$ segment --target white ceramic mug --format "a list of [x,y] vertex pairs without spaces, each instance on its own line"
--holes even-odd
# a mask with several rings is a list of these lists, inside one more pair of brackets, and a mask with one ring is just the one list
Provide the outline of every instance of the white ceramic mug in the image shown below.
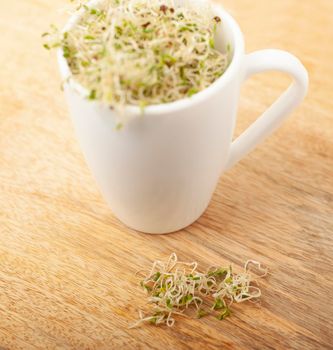
[[[220,6],[214,5],[214,13],[222,19],[222,25],[217,34],[218,49],[224,50],[229,43],[232,49],[232,60],[225,74],[205,90],[189,98],[166,104],[148,106],[141,117],[139,107],[128,107],[126,113],[132,116],[123,130],[117,131],[115,127],[117,115],[105,105],[85,99],[85,90],[72,81],[65,85],[65,91],[76,133],[88,164],[103,194],[115,215],[128,226],[139,231],[150,233],[166,233],[179,230],[189,225],[200,217],[207,207],[221,174],[235,164],[267,136],[272,133],[305,97],[308,86],[308,77],[307,72],[299,60],[289,53],[278,50],[263,50],[246,55],[244,49],[244,40],[239,27],[233,18]],[[294,81],[285,93],[240,136],[232,143],[232,139],[235,126],[241,85],[245,79],[254,74],[272,70],[280,71],[290,74]],[[70,70],[60,49],[58,55],[62,78],[67,79],[70,75]],[[78,18],[73,17],[65,30],[68,30]]]

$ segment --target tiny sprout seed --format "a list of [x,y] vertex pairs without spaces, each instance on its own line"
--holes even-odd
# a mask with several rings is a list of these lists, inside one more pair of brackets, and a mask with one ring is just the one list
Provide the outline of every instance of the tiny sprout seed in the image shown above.
[[161,5],[160,8],[161,12],[162,11],[165,15],[166,13],[168,9],[169,8],[165,5]]

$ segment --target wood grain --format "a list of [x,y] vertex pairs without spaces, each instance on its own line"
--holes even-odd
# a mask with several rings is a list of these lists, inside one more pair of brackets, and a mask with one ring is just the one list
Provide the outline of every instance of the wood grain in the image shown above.
[[[47,0],[0,1],[1,54],[0,64],[0,348],[8,349],[332,349],[333,309],[331,301],[333,297],[333,103],[332,24],[333,2],[329,0],[224,0],[225,7],[236,17],[246,35],[248,50],[272,47],[290,50],[302,59],[310,73],[311,85],[308,98],[278,132],[221,179],[209,209],[195,224],[178,233],[154,237],[129,230],[114,218],[102,198],[85,164],[74,135],[61,91],[55,59],[41,48],[40,35],[51,22],[59,21],[65,16],[57,11],[66,1]],[[233,262],[237,269],[248,258],[259,260],[271,268],[271,276],[262,285],[263,294],[261,308],[246,304],[238,306],[230,319],[221,322],[211,317],[200,320],[180,320],[174,330],[149,326],[129,331],[128,324],[137,317],[136,310],[142,304],[143,294],[136,287],[135,271],[150,264],[153,259],[167,257],[173,250],[184,260],[197,260],[203,268],[213,263],[222,264]],[[278,95],[290,81],[279,73],[256,76],[243,87],[237,134],[253,121]]]

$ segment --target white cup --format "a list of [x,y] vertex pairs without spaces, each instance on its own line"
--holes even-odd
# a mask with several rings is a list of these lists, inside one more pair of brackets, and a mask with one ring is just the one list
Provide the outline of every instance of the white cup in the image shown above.
[[[65,84],[65,92],[77,135],[87,162],[103,194],[114,214],[126,225],[136,230],[149,233],[167,233],[179,230],[189,225],[199,218],[207,207],[221,174],[235,164],[278,127],[283,120],[298,106],[305,96],[308,88],[308,77],[307,72],[299,60],[288,52],[277,50],[264,50],[245,55],[243,36],[237,23],[221,6],[213,5],[214,13],[222,19],[222,25],[217,34],[218,49],[225,50],[227,44],[231,46],[232,61],[223,76],[205,90],[191,97],[171,103],[146,107],[142,117],[138,107],[127,107],[126,114],[131,116],[124,129],[117,131],[115,126],[119,118],[114,111],[100,103],[87,100],[84,89],[71,80]],[[288,73],[294,81],[284,94],[240,136],[232,143],[236,119],[241,85],[250,75],[273,70]],[[62,76],[66,80],[70,75],[70,70],[61,50],[58,51],[58,59]],[[66,30],[77,20],[77,16],[71,19]]]

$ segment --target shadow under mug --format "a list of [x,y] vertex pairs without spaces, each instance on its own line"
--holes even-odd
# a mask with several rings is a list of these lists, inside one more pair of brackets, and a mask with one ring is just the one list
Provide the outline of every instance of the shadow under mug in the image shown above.
[[[138,107],[128,106],[125,113],[131,116],[123,130],[117,131],[116,124],[119,118],[114,111],[98,102],[88,100],[86,91],[73,80],[67,80],[71,73],[61,48],[58,53],[58,60],[62,76],[65,81],[65,92],[76,133],[87,162],[103,194],[114,214],[126,225],[136,230],[148,233],[167,233],[179,230],[189,225],[199,218],[208,206],[221,174],[235,164],[267,136],[272,133],[305,97],[308,86],[308,74],[301,62],[291,54],[280,50],[264,50],[245,55],[243,36],[237,23],[220,5],[213,5],[214,13],[222,19],[222,25],[216,34],[216,40],[219,50],[225,51],[227,45],[231,45],[231,63],[222,77],[205,90],[189,98],[170,103],[146,107],[143,117]],[[285,72],[293,78],[292,84],[274,104],[267,110],[240,136],[232,143],[242,82],[253,74],[272,70]],[[80,17],[80,13],[72,18],[64,30],[69,30]]]

